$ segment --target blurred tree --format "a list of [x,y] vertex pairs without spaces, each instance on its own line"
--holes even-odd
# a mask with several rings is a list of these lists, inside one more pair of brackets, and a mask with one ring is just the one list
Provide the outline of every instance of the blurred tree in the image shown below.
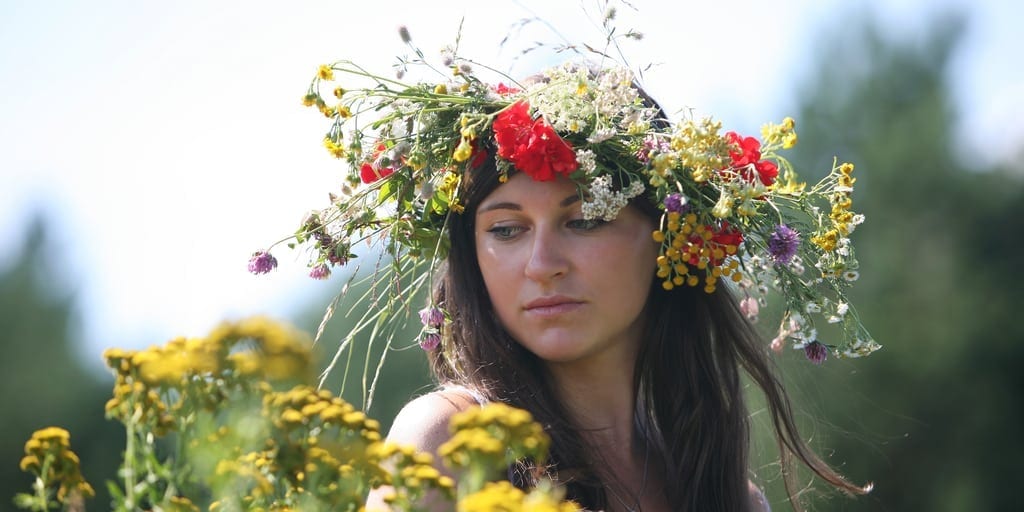
[[1024,416],[1019,395],[1024,389],[1024,379],[1012,367],[1024,357],[1024,327],[1015,315],[1024,301],[1024,277],[1015,266],[1024,247],[1024,222],[1016,211],[1024,196],[1020,174],[963,161],[954,127],[957,122],[948,81],[950,60],[967,25],[965,18],[954,14],[934,19],[930,30],[916,42],[884,37],[870,20],[845,21],[824,43],[817,74],[803,93],[797,127],[801,138],[793,159],[799,169],[829,169],[834,156],[856,163],[854,209],[867,215],[867,223],[853,235],[861,264],[861,280],[852,293],[864,320],[884,349],[866,360],[826,362],[820,369],[787,355],[783,364],[787,377],[804,396],[797,401],[818,408],[811,415],[835,423],[817,432],[823,451],[855,482],[875,481],[874,493],[856,500],[834,499],[823,510],[927,510],[932,511],[1017,510],[1023,473],[1016,466],[1024,450],[1019,428]]
[[4,354],[0,361],[0,457],[0,511],[14,508],[11,500],[16,492],[30,492],[32,478],[18,469],[24,445],[34,430],[53,425],[68,429],[72,436],[72,448],[80,457],[84,476],[97,491],[97,498],[86,503],[90,507],[101,511],[110,507],[104,482],[115,477],[119,456],[124,445],[123,434],[117,426],[104,418],[104,404],[110,393],[113,379],[103,380],[89,372],[82,363],[75,343],[79,340],[74,333],[73,297],[55,277],[59,274],[54,267],[59,255],[68,253],[48,238],[47,225],[40,215],[29,224],[20,253],[14,258],[11,266],[0,273],[0,332]]

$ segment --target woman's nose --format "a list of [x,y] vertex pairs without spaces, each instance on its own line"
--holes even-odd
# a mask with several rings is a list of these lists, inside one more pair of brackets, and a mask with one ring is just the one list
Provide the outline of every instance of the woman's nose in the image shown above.
[[565,242],[558,233],[546,228],[538,227],[534,232],[529,257],[524,271],[527,278],[539,282],[548,281],[565,275],[569,267],[569,261],[567,257]]

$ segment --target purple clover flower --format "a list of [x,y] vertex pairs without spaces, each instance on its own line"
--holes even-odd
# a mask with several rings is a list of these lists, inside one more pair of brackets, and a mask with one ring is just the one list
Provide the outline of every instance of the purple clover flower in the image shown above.
[[677,193],[672,193],[667,196],[663,202],[667,212],[673,212],[682,214],[689,210],[689,206],[687,198],[681,194]]
[[276,258],[266,251],[256,251],[251,257],[248,264],[248,272],[258,275],[267,273],[276,268],[278,264]]
[[790,263],[795,256],[800,243],[800,236],[798,232],[790,228],[784,224],[780,224],[768,239],[768,250],[773,260],[776,264],[785,265]]
[[816,340],[809,343],[804,346],[805,355],[813,364],[820,365],[827,359],[828,353],[828,348],[823,344]]
[[330,268],[325,264],[319,264],[310,269],[309,276],[314,279],[321,280],[325,280],[329,278],[331,274]]
[[426,351],[431,351],[437,348],[441,342],[441,335],[436,332],[430,332],[425,335],[419,342],[421,348]]
[[424,325],[430,328],[441,328],[445,319],[444,312],[439,308],[431,306],[423,309],[419,313],[421,321]]

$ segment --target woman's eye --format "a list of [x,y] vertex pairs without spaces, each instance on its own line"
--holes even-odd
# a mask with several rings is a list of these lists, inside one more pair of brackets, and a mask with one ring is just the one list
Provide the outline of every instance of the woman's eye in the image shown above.
[[497,240],[507,240],[512,238],[520,232],[521,232],[523,228],[516,226],[494,226],[487,230],[487,232],[492,234]]
[[596,219],[576,219],[568,222],[568,227],[576,230],[589,231],[595,229],[607,224],[607,221]]

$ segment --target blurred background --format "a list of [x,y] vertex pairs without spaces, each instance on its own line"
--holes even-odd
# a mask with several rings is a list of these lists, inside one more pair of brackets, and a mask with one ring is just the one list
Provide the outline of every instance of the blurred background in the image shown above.
[[[5,0],[0,7],[0,511],[13,509],[10,498],[31,483],[16,467],[31,431],[53,424],[69,428],[86,476],[101,494],[88,507],[108,509],[102,481],[112,479],[124,440],[118,425],[102,418],[112,382],[99,357],[105,347],[142,348],[182,334],[201,336],[221,320],[265,313],[314,331],[345,276],[321,283],[306,278],[304,254],[278,249],[279,271],[259,278],[246,273],[247,256],[294,231],[306,210],[324,206],[345,170],[320,147],[327,120],[299,103],[318,64],[348,57],[384,74],[405,50],[395,31],[404,24],[427,55],[453,41],[463,16],[463,52],[518,77],[565,58],[542,50],[520,53],[537,41],[594,41],[602,9],[594,2],[448,3],[312,1],[282,3],[244,1],[151,3]],[[819,485],[807,492],[812,510],[1020,510],[1024,378],[1011,369],[1024,357],[1024,325],[1017,316],[1024,301],[1018,251],[1024,249],[1024,162],[1024,67],[1019,65],[1024,9],[1015,0],[731,2],[726,6],[638,0],[619,6],[619,26],[640,30],[647,37],[622,48],[633,67],[646,67],[644,86],[669,110],[713,114],[729,129],[756,135],[763,122],[796,117],[800,142],[789,156],[809,181],[826,173],[835,157],[856,163],[855,208],[869,219],[854,235],[863,269],[853,295],[866,324],[885,349],[869,358],[810,366],[799,352],[786,351],[778,357],[813,446],[854,481],[875,483],[874,493],[852,501]],[[400,405],[429,386],[423,357],[411,350],[394,353],[370,414],[387,424]],[[777,510],[786,510],[773,449],[759,422],[756,471]],[[329,356],[346,329],[340,315],[329,326],[320,349]],[[519,24],[536,16],[551,23]]]

